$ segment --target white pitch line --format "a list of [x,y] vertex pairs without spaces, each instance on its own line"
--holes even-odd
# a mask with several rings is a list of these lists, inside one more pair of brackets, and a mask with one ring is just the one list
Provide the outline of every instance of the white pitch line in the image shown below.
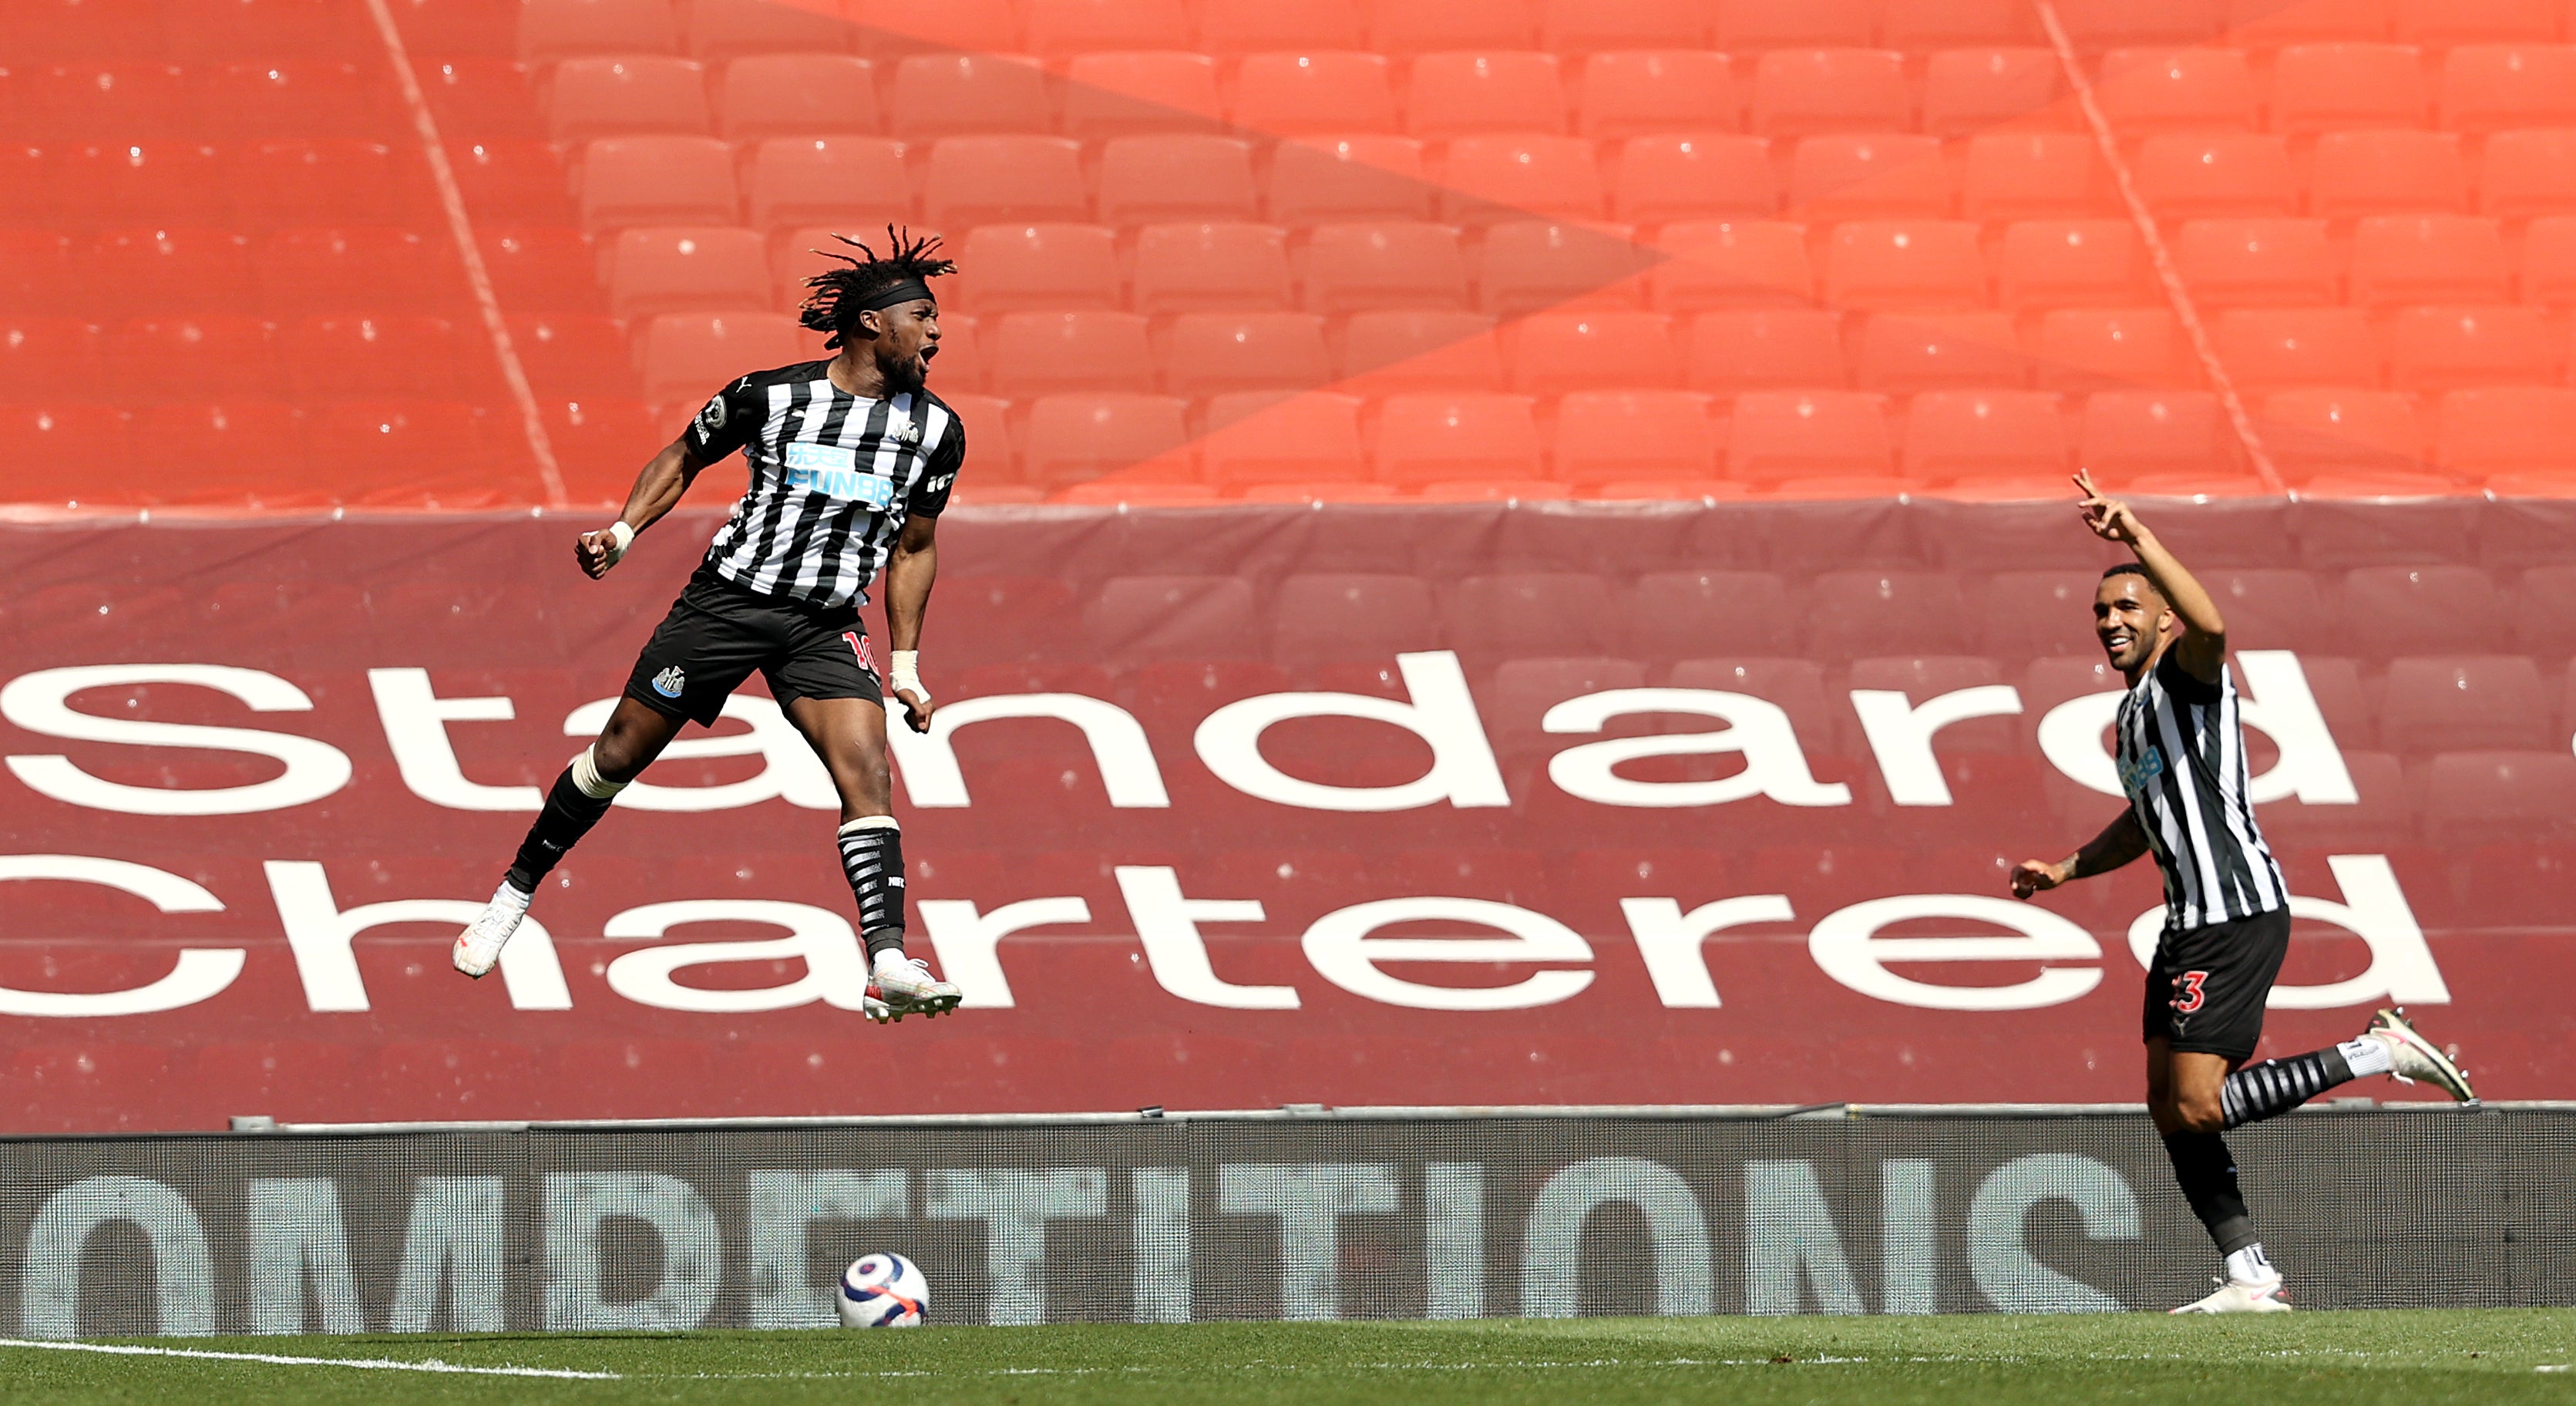
[[0,1338],[0,1347],[249,1362],[274,1365],[304,1365],[436,1373],[588,1380],[624,1380],[618,1373],[508,1366],[480,1366],[450,1363],[440,1360],[348,1359],[126,1345]]

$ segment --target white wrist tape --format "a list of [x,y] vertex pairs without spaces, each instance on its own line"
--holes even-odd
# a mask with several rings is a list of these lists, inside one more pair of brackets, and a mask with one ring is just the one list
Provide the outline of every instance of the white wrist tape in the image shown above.
[[607,553],[607,561],[611,566],[620,561],[631,545],[635,536],[635,530],[621,518],[611,523],[607,529],[613,539]]
[[926,700],[931,696],[923,685],[918,672],[918,650],[895,650],[890,652],[889,686],[895,691],[910,692]]

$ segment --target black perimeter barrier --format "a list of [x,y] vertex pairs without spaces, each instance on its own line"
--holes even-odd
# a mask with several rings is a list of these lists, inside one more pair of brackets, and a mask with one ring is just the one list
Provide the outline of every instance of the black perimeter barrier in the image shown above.
[[[1831,1107],[1812,1109],[1364,1110],[773,1122],[441,1125],[0,1140],[0,1324],[34,1337],[271,1332],[570,1330],[828,1326],[840,1266],[874,1249],[911,1255],[931,1279],[933,1324],[1827,1312],[2108,1311],[2164,1308],[2205,1293],[2216,1256],[2176,1190],[2157,1139],[2138,1107]],[[2576,1104],[2375,1108],[2320,1106],[2229,1135],[2266,1242],[2303,1308],[2576,1304]]]

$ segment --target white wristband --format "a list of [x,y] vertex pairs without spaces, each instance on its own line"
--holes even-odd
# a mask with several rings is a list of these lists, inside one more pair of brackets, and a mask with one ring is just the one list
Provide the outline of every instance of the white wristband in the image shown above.
[[635,536],[635,530],[622,519],[611,522],[607,529],[613,540],[607,551],[607,561],[610,566],[620,561],[629,548]]
[[912,693],[927,701],[930,697],[918,674],[918,650],[895,650],[890,652],[889,686],[895,691]]

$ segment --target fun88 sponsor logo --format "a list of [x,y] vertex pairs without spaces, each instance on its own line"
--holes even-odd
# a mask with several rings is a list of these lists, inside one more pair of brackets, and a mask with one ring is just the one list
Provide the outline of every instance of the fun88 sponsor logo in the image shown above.
[[785,460],[787,486],[840,499],[851,500],[876,510],[890,506],[894,487],[890,478],[864,472],[857,467],[855,450],[834,446],[794,443],[787,446]]

